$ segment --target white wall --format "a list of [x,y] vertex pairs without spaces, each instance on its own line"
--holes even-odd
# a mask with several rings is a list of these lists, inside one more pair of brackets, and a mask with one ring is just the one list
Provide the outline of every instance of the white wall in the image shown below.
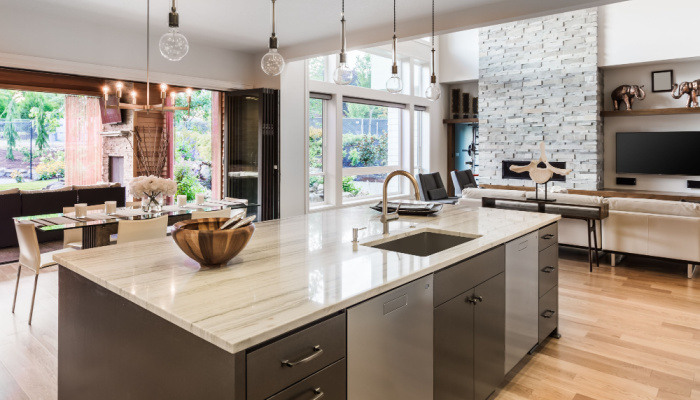
[[[136,30],[106,28],[97,21],[89,21],[55,16],[39,12],[31,12],[26,9],[4,6],[0,14],[0,66],[131,80],[145,81],[146,52],[145,45],[145,28]],[[181,62],[170,62],[162,57],[158,49],[159,36],[153,28],[151,34],[151,67],[153,81],[218,89],[251,87],[254,63],[250,55],[221,48],[215,48],[191,42],[189,53]]]
[[287,64],[281,76],[280,83],[280,196],[280,213],[282,218],[305,214],[306,178],[306,124],[307,106],[308,102],[307,77],[305,66],[305,61],[296,61]]
[[[616,132],[652,132],[700,130],[700,114],[690,114],[688,115],[651,116],[619,117],[606,117],[604,121],[604,172],[605,188],[617,188],[674,192],[698,193],[698,190],[688,189],[686,182],[689,178],[697,181],[700,177],[685,176],[616,174],[615,169],[615,161],[616,145],[615,138]],[[604,102],[606,111],[612,109],[610,94],[617,86],[624,84],[633,84],[644,85],[647,94],[646,99],[635,103],[633,109],[684,107],[686,97],[677,100],[672,98],[670,92],[656,93],[651,92],[651,71],[673,69],[676,82],[695,80],[700,78],[700,61],[650,64],[608,69],[604,70]],[[633,177],[637,178],[637,186],[616,186],[616,176]]]
[[599,7],[599,67],[690,58],[700,56],[700,48],[697,44],[700,10],[700,0],[634,0]]
[[439,36],[439,71],[438,78],[441,83],[448,83],[475,80],[479,79],[479,40],[478,29],[473,29]]

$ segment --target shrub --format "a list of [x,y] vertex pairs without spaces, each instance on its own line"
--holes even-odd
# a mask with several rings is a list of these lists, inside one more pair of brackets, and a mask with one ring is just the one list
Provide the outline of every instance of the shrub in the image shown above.
[[353,196],[355,196],[359,194],[361,190],[360,188],[356,186],[353,182],[354,181],[354,177],[350,176],[342,178],[342,186],[343,192],[349,193]]
[[15,179],[16,182],[19,183],[23,182],[23,175],[21,174],[19,170],[13,170],[11,174],[11,178]]
[[175,180],[178,184],[177,195],[186,195],[188,200],[191,201],[195,199],[195,194],[205,192],[206,189],[200,184],[195,173],[184,163],[182,164],[178,164],[175,169]]
[[52,154],[49,154],[41,158],[40,162],[36,168],[36,172],[39,180],[47,180],[55,178],[61,178],[65,176],[65,152],[61,151],[57,151]]
[[343,167],[383,166],[387,164],[388,150],[388,135],[386,133],[378,135],[360,134],[343,134]]

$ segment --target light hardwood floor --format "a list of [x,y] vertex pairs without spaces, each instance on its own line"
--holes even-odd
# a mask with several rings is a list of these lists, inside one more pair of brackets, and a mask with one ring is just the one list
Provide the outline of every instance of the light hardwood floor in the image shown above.
[[[606,263],[589,275],[585,253],[563,248],[560,257],[560,329],[562,339],[549,339],[542,349],[519,366],[520,370],[496,395],[496,399],[537,399],[568,400],[700,399],[700,275],[691,281],[685,277],[685,265],[631,257],[613,269]],[[33,278],[27,272],[22,275],[16,313],[10,313],[17,264],[0,266],[0,399],[55,399],[57,380],[57,278],[56,267],[45,271],[40,275],[33,324],[30,328],[27,323]]]

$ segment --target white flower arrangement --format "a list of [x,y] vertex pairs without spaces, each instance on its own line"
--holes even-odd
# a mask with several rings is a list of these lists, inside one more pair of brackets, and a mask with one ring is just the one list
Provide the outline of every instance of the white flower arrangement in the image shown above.
[[142,176],[132,179],[129,184],[129,191],[134,198],[148,198],[152,200],[159,198],[173,196],[177,193],[177,183],[171,179],[162,178],[151,175],[152,176]]

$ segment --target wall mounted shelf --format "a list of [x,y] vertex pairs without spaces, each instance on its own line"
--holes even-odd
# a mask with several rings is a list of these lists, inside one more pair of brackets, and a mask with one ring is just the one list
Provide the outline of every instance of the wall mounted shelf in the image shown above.
[[696,108],[688,108],[685,107],[681,108],[675,108],[653,109],[634,110],[626,111],[628,110],[616,111],[602,111],[601,114],[602,117],[626,117],[641,116],[664,115],[693,114],[700,114],[700,107]]
[[479,123],[479,119],[477,118],[465,118],[461,119],[443,119],[443,123],[446,124],[468,123]]

